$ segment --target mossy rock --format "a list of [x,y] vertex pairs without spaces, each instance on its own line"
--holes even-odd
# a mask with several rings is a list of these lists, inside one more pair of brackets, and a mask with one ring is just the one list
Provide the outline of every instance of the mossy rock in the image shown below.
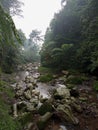
[[43,115],[47,112],[53,112],[53,108],[51,104],[52,103],[46,102],[42,104],[38,111],[39,114],[42,115]]

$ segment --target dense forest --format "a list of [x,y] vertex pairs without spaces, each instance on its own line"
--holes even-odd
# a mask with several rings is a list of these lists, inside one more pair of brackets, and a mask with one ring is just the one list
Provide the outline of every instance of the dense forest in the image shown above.
[[63,4],[66,1],[62,1],[62,10],[61,8],[60,12],[55,14],[54,17],[51,22],[49,28],[48,27],[45,35],[45,39],[41,52],[41,59],[42,65],[48,67],[53,68],[57,67],[56,68],[60,70],[66,69],[70,70],[73,69],[81,71],[79,72],[97,73],[98,67],[98,37],[97,39],[98,31],[98,23],[97,25],[98,19],[98,13],[97,15],[98,7],[98,1],[96,0],[67,0],[65,4]]
[[61,9],[56,13],[54,15],[45,33],[44,38],[40,30],[34,29],[33,28],[27,39],[24,32],[20,29],[17,29],[13,20],[14,16],[22,17],[22,11],[21,7],[25,4],[19,0],[0,0],[0,130],[98,130],[98,0],[61,0]]
[[3,0],[5,1],[0,0],[0,13],[3,15],[0,15],[0,67],[2,71],[9,73],[13,72],[18,64],[22,64],[24,63],[38,61],[40,59],[39,56],[39,51],[40,47],[38,46],[38,42],[42,40],[40,37],[40,31],[32,29],[32,32],[30,34],[28,39],[26,38],[24,32],[23,34],[22,30],[17,30],[14,23],[12,19],[12,16],[17,15],[21,17],[22,16],[22,12],[21,7],[23,4],[23,3],[17,0],[13,1],[14,0]]

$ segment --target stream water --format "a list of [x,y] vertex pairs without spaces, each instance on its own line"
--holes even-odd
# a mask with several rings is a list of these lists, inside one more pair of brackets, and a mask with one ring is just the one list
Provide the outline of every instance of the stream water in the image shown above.
[[[26,76],[30,76],[28,75],[32,76],[36,81],[39,75],[40,77],[40,75],[37,71],[38,67],[35,67],[33,71],[32,72],[31,74],[30,72],[26,70],[27,71],[19,71],[16,77],[16,81],[19,82],[21,82],[24,87],[27,85],[24,83],[24,81],[25,80]],[[40,92],[40,95],[42,95],[44,99],[45,98],[50,98],[51,97],[51,93],[50,95],[49,90],[53,88],[55,86],[52,86],[46,83],[37,82],[37,87],[34,89]],[[54,124],[53,128],[54,126],[53,130],[68,130],[65,126],[60,124],[61,123],[54,123]],[[15,83],[13,86],[13,88],[15,84],[16,85]],[[45,129],[47,130],[47,128]]]

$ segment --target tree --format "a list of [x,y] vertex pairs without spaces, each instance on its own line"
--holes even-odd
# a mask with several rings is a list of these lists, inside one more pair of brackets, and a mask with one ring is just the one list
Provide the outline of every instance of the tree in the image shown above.
[[[78,69],[79,71],[86,72],[93,72],[96,70],[98,70],[98,57],[97,59],[98,53],[97,54],[98,46],[98,12],[98,0],[62,0],[62,4],[63,2],[67,2],[66,3],[63,7],[59,12],[60,13],[55,14],[53,19],[51,21],[49,28],[46,32],[45,37],[45,39],[41,52],[42,61],[41,59],[43,65],[47,66],[51,63],[50,67],[54,67],[55,64],[56,68],[67,69]],[[49,61],[45,59],[48,55]],[[70,47],[66,49],[66,47],[70,46]],[[54,44],[49,44],[52,42]],[[63,64],[63,66],[60,65]]]
[[13,21],[10,15],[5,12],[0,5],[0,66],[4,71],[9,72],[7,71],[11,72],[15,66],[16,62],[16,58],[18,53],[17,54],[18,48],[18,46],[15,41],[17,41],[18,44],[22,42],[21,41],[19,37],[18,33],[16,29]]
[[17,15],[21,16],[21,11],[22,13],[21,7],[23,4],[24,3],[19,1],[21,0],[0,0],[0,2],[5,11],[6,11],[11,14],[11,16]]
[[40,47],[39,49],[40,43],[41,40],[42,42],[41,34],[40,36],[41,32],[37,30],[32,30],[32,31],[29,36],[29,37],[30,38],[25,41],[23,53],[25,63],[26,62],[32,62],[39,61],[40,60],[39,51]]

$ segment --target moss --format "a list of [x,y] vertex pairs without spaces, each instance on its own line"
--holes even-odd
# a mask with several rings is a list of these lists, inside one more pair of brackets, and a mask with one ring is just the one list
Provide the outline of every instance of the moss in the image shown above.
[[98,81],[94,81],[93,86],[96,91],[98,91]]
[[53,112],[53,108],[51,104],[48,102],[46,102],[39,108],[38,113],[41,115],[43,115],[47,112]]
[[48,82],[52,80],[53,78],[54,77],[50,74],[46,74],[42,76],[40,76],[39,81],[42,82]]

